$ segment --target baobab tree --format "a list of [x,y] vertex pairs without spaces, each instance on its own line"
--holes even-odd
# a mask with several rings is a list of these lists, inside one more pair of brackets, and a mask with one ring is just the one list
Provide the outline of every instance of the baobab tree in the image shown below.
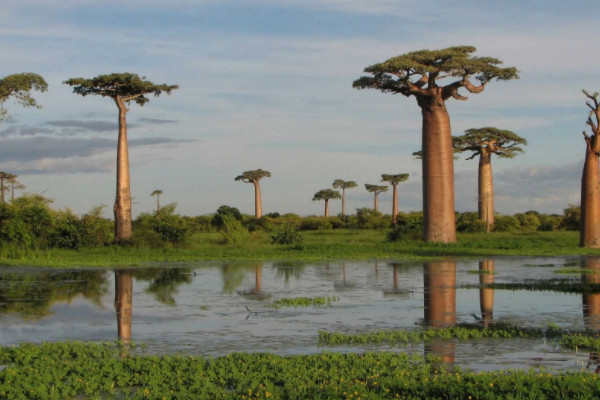
[[260,180],[265,177],[271,177],[271,173],[269,171],[258,169],[243,172],[243,173],[235,178],[236,181],[241,181],[247,183],[251,183],[254,185],[255,193],[255,218],[258,219],[262,217],[261,193],[260,190]]
[[580,235],[580,247],[596,248],[600,248],[600,166],[599,162],[600,150],[600,102],[598,98],[598,93],[591,94],[584,90],[583,92],[588,100],[586,104],[590,110],[590,114],[586,122],[590,128],[591,134],[589,137],[584,130],[583,134],[586,144],[586,152],[582,176],[581,191],[581,212]]
[[372,193],[374,193],[374,210],[378,212],[378,195],[383,192],[387,192],[389,186],[381,185],[365,184],[365,186],[366,190]]
[[5,194],[7,187],[7,182],[9,182],[17,177],[17,175],[16,175],[2,171],[0,171],[0,204],[5,204]]
[[324,189],[315,193],[315,194],[312,200],[314,201],[323,200],[325,201],[325,209],[324,216],[327,217],[329,216],[329,200],[332,199],[337,199],[341,198],[339,191],[338,191],[331,189]]
[[163,192],[163,191],[159,189],[155,189],[151,194],[151,196],[156,196],[157,200],[157,215],[160,211],[160,204],[159,200],[160,196]]
[[397,223],[398,206],[398,201],[397,186],[398,184],[407,180],[410,174],[382,174],[382,182],[388,182],[392,186],[393,190],[393,202],[392,219],[392,223],[395,224]]
[[15,176],[7,181],[10,185],[11,193],[11,203],[14,202],[15,196],[15,190],[21,190],[25,188],[25,185],[22,184],[16,180],[17,175],[13,175]]
[[[389,59],[382,63],[371,65],[363,70],[372,76],[364,76],[354,81],[353,86],[358,89],[377,89],[383,92],[401,94],[407,97],[414,96],[422,112],[422,147],[424,239],[429,242],[456,242],[454,198],[454,182],[453,153],[450,120],[445,103],[447,99],[467,100],[458,90],[464,88],[471,93],[480,93],[491,80],[506,80],[519,78],[516,68],[500,68],[501,60],[488,57],[476,57],[471,54],[477,50],[473,46],[460,46],[437,50],[423,50],[411,52]],[[440,85],[441,81],[452,77],[452,81],[444,85]],[[472,78],[479,82],[479,86],[473,83]]]
[[156,97],[163,93],[170,94],[173,90],[178,89],[178,85],[155,84],[136,74],[128,73],[114,73],[106,75],[99,75],[92,79],[78,78],[72,78],[63,83],[73,87],[73,92],[82,96],[95,95],[111,98],[116,104],[119,111],[118,118],[119,127],[118,132],[116,190],[116,197],[114,206],[115,228],[115,243],[120,243],[131,239],[132,233],[131,193],[128,148],[126,115],[129,110],[128,106],[132,101],[142,107],[149,101],[148,94],[152,94]]
[[345,181],[341,179],[335,179],[332,185],[333,189],[337,189],[341,188],[342,190],[341,198],[342,204],[342,210],[341,214],[345,216],[345,193],[346,189],[348,189],[356,187],[357,185],[355,181]]
[[17,74],[12,74],[0,79],[0,121],[11,118],[4,106],[5,102],[9,99],[13,99],[18,103],[25,107],[29,107],[42,108],[31,95],[32,91],[46,92],[48,86],[44,79],[39,75],[32,73],[19,73]]
[[501,158],[513,158],[518,154],[523,152],[523,148],[519,145],[526,145],[528,141],[509,130],[504,130],[492,127],[485,127],[477,129],[470,129],[466,130],[464,135],[453,138],[453,144],[455,151],[460,153],[470,151],[472,155],[465,159],[469,160],[479,157],[478,178],[478,218],[486,224],[486,232],[489,232],[494,222],[494,203],[493,180],[491,162],[491,156],[494,155]]

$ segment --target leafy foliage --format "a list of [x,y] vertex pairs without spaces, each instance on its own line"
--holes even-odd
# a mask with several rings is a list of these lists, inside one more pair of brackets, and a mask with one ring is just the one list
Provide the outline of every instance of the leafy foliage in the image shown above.
[[509,130],[504,130],[492,127],[485,127],[476,129],[473,128],[466,130],[464,135],[453,137],[453,146],[456,152],[464,152],[469,151],[473,153],[468,159],[471,159],[481,154],[485,151],[495,155],[501,158],[512,158],[525,150],[519,145],[526,145],[528,141]]
[[297,244],[302,242],[304,238],[300,230],[298,225],[286,222],[284,222],[280,227],[276,229],[275,233],[271,237],[273,243],[280,244]]
[[315,201],[324,200],[337,199],[341,198],[339,191],[330,189],[322,189],[315,193],[312,200]]
[[245,171],[240,175],[235,178],[236,181],[242,181],[246,183],[254,183],[265,177],[271,177],[271,173],[268,171],[260,169],[256,169],[258,170],[253,170]]
[[45,80],[39,75],[32,73],[21,73],[17,74],[9,75],[0,80],[0,121],[11,118],[4,106],[5,102],[11,98],[24,107],[29,107],[42,108],[31,95],[31,91],[45,92],[47,90],[48,86]]

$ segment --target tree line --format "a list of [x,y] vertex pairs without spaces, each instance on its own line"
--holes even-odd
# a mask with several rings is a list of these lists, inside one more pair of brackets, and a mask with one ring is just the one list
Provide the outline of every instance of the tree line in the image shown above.
[[[502,61],[496,58],[475,56],[475,46],[456,46],[444,49],[413,51],[367,67],[363,71],[368,74],[354,81],[353,87],[359,89],[373,89],[415,98],[422,114],[422,146],[417,155],[422,161],[423,202],[422,237],[425,241],[451,243],[456,241],[457,224],[454,201],[454,152],[472,151],[471,159],[479,155],[479,183],[478,220],[484,222],[488,233],[497,223],[493,209],[493,195],[490,158],[492,154],[509,158],[521,151],[526,141],[512,132],[491,127],[467,130],[462,137],[452,137],[446,101],[450,99],[468,100],[458,89],[463,89],[472,94],[480,94],[491,81],[519,79],[516,67],[501,67]],[[149,101],[148,95],[170,94],[178,85],[157,84],[131,73],[115,73],[91,78],[70,78],[63,83],[73,87],[73,92],[82,96],[95,95],[111,98],[117,104],[119,120],[117,159],[117,183],[114,210],[114,243],[125,243],[133,238],[126,115],[132,102],[141,106]],[[586,247],[600,247],[600,144],[597,137],[600,132],[600,106],[597,93],[591,94],[585,92],[591,112],[587,121],[592,135],[583,134],[587,145],[582,182],[580,244]],[[40,107],[31,95],[32,90],[47,91],[47,83],[38,74],[24,73],[7,76],[0,81],[0,120],[9,117],[3,105],[10,98],[27,107]],[[325,216],[329,215],[329,199],[342,198],[342,218],[345,214],[345,190],[356,185],[353,181],[335,180],[332,187],[342,189],[342,194],[333,189],[323,189],[314,194],[313,200],[325,200]],[[234,179],[255,185],[255,219],[261,219],[262,213],[259,180],[271,175],[269,171],[259,170],[245,172]],[[396,186],[405,174],[392,175],[384,174],[382,180],[391,183],[394,190],[394,206],[391,221],[397,223],[397,197]],[[374,194],[374,211],[378,212],[378,194],[387,190],[388,186],[368,184],[364,187]],[[157,198],[157,213],[160,213],[159,193],[155,191]]]

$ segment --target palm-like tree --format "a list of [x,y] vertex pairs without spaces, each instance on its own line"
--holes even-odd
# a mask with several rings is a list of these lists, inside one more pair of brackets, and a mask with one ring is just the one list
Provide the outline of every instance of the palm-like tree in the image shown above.
[[259,181],[265,177],[271,177],[271,173],[268,171],[260,169],[255,170],[251,170],[243,172],[243,173],[235,178],[236,181],[241,181],[247,183],[253,183],[255,190],[255,218],[261,218],[262,216],[261,194]]
[[398,206],[398,201],[397,186],[398,184],[407,180],[410,174],[382,174],[382,182],[388,182],[392,186],[393,190],[393,202],[392,221],[393,225],[397,223]]
[[157,215],[160,211],[160,203],[159,199],[161,194],[163,194],[163,191],[159,189],[155,189],[151,194],[151,196],[156,196],[157,198]]
[[341,198],[340,194],[338,191],[330,189],[324,189],[315,193],[315,194],[312,200],[314,201],[323,200],[325,201],[325,209],[324,216],[327,217],[329,216],[329,200],[332,199],[337,199]]
[[383,192],[387,192],[388,190],[388,186],[381,185],[365,184],[365,186],[366,190],[372,193],[374,193],[374,210],[378,212],[378,195]]
[[345,215],[345,193],[346,189],[348,189],[356,187],[357,185],[355,181],[345,181],[341,179],[335,179],[332,185],[333,188],[337,189],[341,188],[342,190],[341,198],[342,202],[342,215]]

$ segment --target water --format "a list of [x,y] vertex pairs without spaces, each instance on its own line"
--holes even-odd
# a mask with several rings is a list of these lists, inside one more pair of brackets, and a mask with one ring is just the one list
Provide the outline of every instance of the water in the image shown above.
[[[570,258],[500,258],[486,262],[472,261],[450,261],[426,263],[356,262],[316,263],[201,263],[172,267],[113,271],[101,269],[70,270],[15,268],[0,268],[0,345],[41,341],[130,339],[146,345],[145,351],[153,353],[176,353],[216,356],[236,351],[271,352],[282,354],[303,354],[324,351],[402,351],[437,354],[447,361],[478,370],[487,370],[544,366],[558,370],[583,368],[591,354],[558,349],[546,340],[507,339],[439,342],[401,347],[389,345],[343,346],[320,346],[316,338],[319,330],[355,333],[397,328],[415,329],[420,326],[447,326],[463,322],[484,324],[502,321],[524,326],[545,327],[549,321],[567,329],[600,329],[600,294],[583,295],[543,291],[483,289],[476,286],[482,283],[520,283],[530,280],[562,279],[599,283],[600,277],[588,271],[600,268],[598,259]],[[340,299],[325,307],[273,308],[272,303],[281,297],[302,297],[336,296]],[[554,272],[563,267],[585,268],[585,274],[563,275]],[[477,274],[480,268],[494,270],[494,274]]]

